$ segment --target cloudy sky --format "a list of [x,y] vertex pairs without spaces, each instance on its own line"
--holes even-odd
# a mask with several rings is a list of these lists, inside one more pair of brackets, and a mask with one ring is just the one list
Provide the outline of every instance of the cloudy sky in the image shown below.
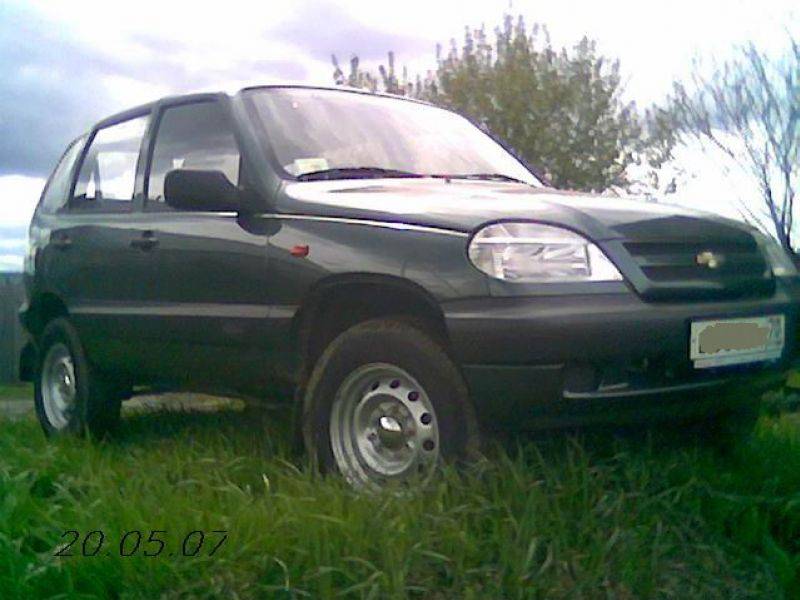
[[[799,26],[793,0],[673,0],[669,2],[548,0],[497,0],[406,0],[389,4],[370,0],[296,0],[292,2],[257,2],[190,3],[142,0],[135,2],[0,2],[0,270],[19,266],[28,220],[46,178],[65,145],[104,115],[172,93],[206,90],[235,90],[244,85],[284,80],[331,84],[330,54],[335,53],[345,63],[354,52],[367,62],[379,62],[391,48],[413,74],[435,67],[434,46],[462,36],[464,26],[496,25],[507,10],[548,25],[555,43],[569,45],[585,34],[597,40],[603,53],[620,58],[626,78],[628,96],[643,106],[664,97],[674,79],[685,76],[695,55],[725,57],[734,44],[752,40],[768,50],[780,44],[786,29]],[[695,178],[682,192],[683,197],[718,192],[720,179],[709,175]]]

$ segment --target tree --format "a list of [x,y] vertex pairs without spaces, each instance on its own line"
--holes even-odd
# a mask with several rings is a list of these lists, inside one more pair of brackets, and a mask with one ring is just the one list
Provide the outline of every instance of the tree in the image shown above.
[[752,44],[739,48],[734,58],[715,67],[708,76],[697,62],[689,83],[675,83],[670,103],[675,125],[682,141],[698,141],[707,152],[714,151],[736,167],[742,169],[752,177],[762,195],[757,202],[742,200],[742,209],[746,217],[766,231],[772,231],[785,248],[792,249],[794,222],[794,204],[800,184],[800,40],[790,39],[786,51],[772,58]]
[[446,54],[437,46],[437,72],[410,82],[405,71],[400,81],[395,74],[394,55],[390,52],[388,68],[380,67],[380,79],[360,70],[357,57],[353,59],[350,76],[345,77],[334,58],[336,83],[414,96],[457,111],[486,127],[491,133],[504,140],[523,158],[538,169],[556,187],[595,191],[631,186],[630,167],[644,165],[650,168],[649,175],[668,158],[674,141],[669,134],[669,120],[661,118],[655,110],[640,116],[633,102],[624,102],[618,61],[610,61],[598,53],[594,42],[584,38],[572,49],[554,49],[545,27],[536,25],[529,32],[521,16],[515,20],[508,14],[489,40],[484,27],[466,30],[463,46],[459,47],[454,40]]
[[388,55],[388,68],[383,65],[379,66],[379,78],[366,71],[361,70],[359,58],[355,56],[351,57],[349,74],[345,76],[335,55],[331,55],[334,68],[333,78],[336,85],[344,85],[361,89],[367,89],[375,93],[379,88],[382,92],[399,95],[411,95],[422,96],[421,92],[415,91],[414,87],[407,83],[407,71],[404,66],[402,84],[395,72],[395,60],[394,53],[390,51]]

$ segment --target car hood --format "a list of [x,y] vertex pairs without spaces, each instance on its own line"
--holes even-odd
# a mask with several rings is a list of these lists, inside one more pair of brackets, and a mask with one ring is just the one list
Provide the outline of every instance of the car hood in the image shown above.
[[419,179],[386,179],[295,182],[286,185],[279,211],[305,215],[398,222],[465,232],[471,232],[486,222],[513,219],[532,220],[565,226],[576,230],[595,240],[680,238],[684,239],[725,238],[739,238],[751,229],[747,225],[711,214],[672,205],[563,191],[512,183],[423,178]]

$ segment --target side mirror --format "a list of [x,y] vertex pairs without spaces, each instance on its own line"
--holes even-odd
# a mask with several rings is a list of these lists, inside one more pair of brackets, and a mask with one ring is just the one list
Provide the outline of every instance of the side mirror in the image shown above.
[[227,178],[221,171],[211,170],[198,170],[178,169],[167,172],[164,182],[164,194],[166,204],[178,210],[205,211],[238,211],[241,206],[239,190]]

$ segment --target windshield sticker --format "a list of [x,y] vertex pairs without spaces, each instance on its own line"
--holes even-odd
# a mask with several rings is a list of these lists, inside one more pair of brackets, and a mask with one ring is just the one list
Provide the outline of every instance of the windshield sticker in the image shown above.
[[325,158],[297,158],[285,169],[291,174],[295,176],[313,172],[326,170],[330,168],[328,162]]

